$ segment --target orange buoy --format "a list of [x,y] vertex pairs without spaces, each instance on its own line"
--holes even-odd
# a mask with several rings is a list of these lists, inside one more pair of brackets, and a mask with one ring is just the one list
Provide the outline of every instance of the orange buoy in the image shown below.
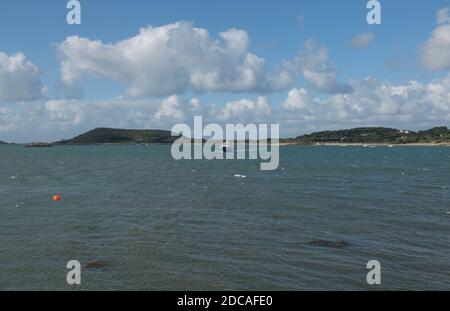
[[62,199],[60,195],[54,195],[53,197],[53,201],[61,201],[61,199]]

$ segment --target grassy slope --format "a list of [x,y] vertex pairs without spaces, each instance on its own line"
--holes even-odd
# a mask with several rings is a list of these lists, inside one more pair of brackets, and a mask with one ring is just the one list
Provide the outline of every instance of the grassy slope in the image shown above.
[[373,128],[358,128],[346,130],[330,131],[326,131],[314,133],[297,137],[297,138],[292,141],[301,144],[324,143],[378,143],[395,144],[418,143],[435,143],[450,142],[450,131],[445,127],[438,127],[425,131],[404,133],[396,129],[388,128]]
[[57,142],[57,144],[92,144],[115,143],[125,144],[128,143],[171,143],[178,137],[172,137],[170,131],[156,130],[138,130],[120,129],[98,128],[78,136],[72,139]]

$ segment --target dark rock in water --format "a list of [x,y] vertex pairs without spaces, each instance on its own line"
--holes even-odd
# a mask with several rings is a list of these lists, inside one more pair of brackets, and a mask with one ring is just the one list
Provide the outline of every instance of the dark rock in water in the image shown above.
[[106,264],[104,261],[97,260],[99,261],[93,261],[86,264],[85,267],[91,269],[98,269],[103,267],[107,265]]
[[348,242],[344,241],[337,241],[319,240],[314,240],[308,243],[313,246],[332,248],[345,248],[351,245]]
[[25,146],[28,147],[41,148],[52,147],[52,144],[46,143],[36,142],[32,142],[34,143],[28,144]]

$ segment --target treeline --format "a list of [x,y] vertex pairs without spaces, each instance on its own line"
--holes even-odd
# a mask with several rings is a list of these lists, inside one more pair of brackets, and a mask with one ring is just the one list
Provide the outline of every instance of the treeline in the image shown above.
[[306,135],[296,137],[298,138],[286,140],[290,142],[301,144],[330,143],[362,143],[366,144],[375,143],[398,144],[423,143],[441,143],[450,142],[450,130],[446,127],[436,127],[429,130],[416,132],[400,130],[391,128],[375,127],[368,127],[364,128],[358,128],[343,130],[318,132]]

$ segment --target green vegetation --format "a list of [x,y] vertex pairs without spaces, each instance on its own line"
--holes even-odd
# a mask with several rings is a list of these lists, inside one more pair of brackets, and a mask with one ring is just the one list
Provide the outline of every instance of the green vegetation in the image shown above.
[[450,130],[446,127],[436,127],[429,130],[424,131],[420,131],[411,135],[406,136],[401,143],[450,143]]
[[[401,144],[424,143],[450,143],[450,130],[446,127],[437,127],[429,130],[416,132],[400,130],[391,128],[373,127],[367,127],[365,128],[360,128],[332,131],[323,131],[297,137],[298,138],[281,139],[280,143],[297,144],[304,145],[334,143],[351,144]],[[124,129],[98,128],[68,140],[63,140],[53,144],[135,144],[166,143],[173,143],[180,136],[171,136],[171,131],[159,130],[134,130]]]
[[172,137],[170,131],[158,130],[138,130],[120,129],[102,128],[98,128],[78,136],[72,139],[57,142],[54,144],[115,144],[131,144],[164,143],[172,143],[179,137]]
[[284,140],[288,143],[302,144],[333,143],[349,143],[347,144],[358,143],[369,144],[373,143],[382,144],[399,144],[422,143],[446,143],[450,142],[450,130],[446,127],[438,127],[425,131],[416,132],[400,130],[389,128],[366,127],[368,128],[359,128],[344,130],[318,132],[307,135],[300,136],[294,139]]

